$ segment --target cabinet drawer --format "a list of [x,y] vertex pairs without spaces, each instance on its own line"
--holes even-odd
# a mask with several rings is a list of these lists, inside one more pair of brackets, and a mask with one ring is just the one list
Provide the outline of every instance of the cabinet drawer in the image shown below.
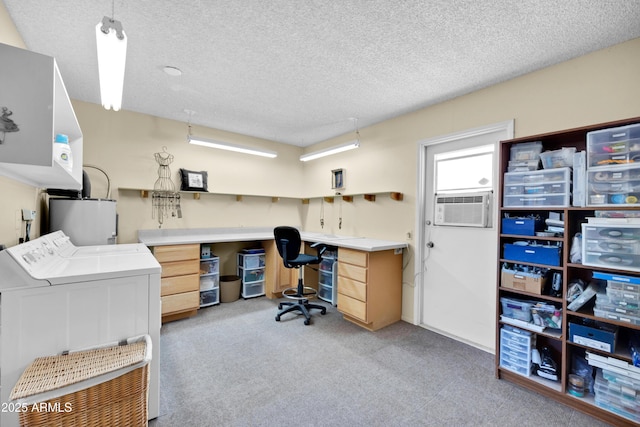
[[166,262],[161,264],[162,270],[161,277],[170,277],[182,275],[195,274],[199,274],[199,268],[200,266],[198,258],[193,260],[180,261],[170,262]]
[[199,298],[199,291],[192,292],[189,292],[166,296],[162,297],[162,315],[191,310],[199,308],[200,299]]
[[340,248],[338,252],[338,258],[339,262],[357,265],[359,266],[366,267],[368,266],[368,252],[359,251],[345,248]]
[[191,275],[178,276],[161,279],[161,295],[163,296],[199,290],[199,275],[195,274],[189,274]]
[[350,297],[338,292],[337,301],[338,310],[343,313],[353,317],[366,323],[366,307],[367,307],[366,303]]
[[338,282],[338,292],[345,295],[356,299],[361,301],[366,302],[366,284],[362,282],[357,281],[344,277],[339,277]]
[[200,259],[200,244],[191,244],[189,245],[175,245],[157,246],[153,248],[153,253],[159,263],[183,260]]
[[338,275],[344,277],[353,279],[362,282],[367,282],[367,269],[359,266],[348,264],[343,263],[345,262],[339,261],[338,264]]

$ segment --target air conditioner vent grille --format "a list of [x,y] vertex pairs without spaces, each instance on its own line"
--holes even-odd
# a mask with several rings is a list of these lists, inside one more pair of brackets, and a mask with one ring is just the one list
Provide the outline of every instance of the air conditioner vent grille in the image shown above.
[[490,211],[492,192],[481,192],[483,193],[463,194],[451,194],[436,196],[435,205],[435,225],[461,226],[472,227],[486,227],[490,226]]

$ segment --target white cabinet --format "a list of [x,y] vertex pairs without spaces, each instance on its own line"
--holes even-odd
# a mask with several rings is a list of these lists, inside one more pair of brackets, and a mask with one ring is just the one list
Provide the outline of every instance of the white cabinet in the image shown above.
[[[83,136],[58,68],[54,58],[0,43],[0,115],[0,174],[36,187],[80,190],[82,186]],[[73,167],[70,173],[53,160],[53,142],[56,134],[64,134],[68,136],[73,160]]]

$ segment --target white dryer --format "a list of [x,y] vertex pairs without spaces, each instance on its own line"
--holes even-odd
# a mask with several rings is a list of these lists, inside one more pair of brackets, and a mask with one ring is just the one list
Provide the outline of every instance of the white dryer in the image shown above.
[[[11,391],[21,374],[35,358],[117,342],[130,337],[147,334],[151,337],[152,345],[148,408],[150,420],[159,416],[159,363],[161,312],[160,303],[160,265],[144,244],[110,245],[105,250],[98,246],[75,247],[63,232],[57,231],[0,252],[0,325],[0,396],[3,402],[8,402]],[[3,411],[0,415],[0,426],[6,427],[19,425],[17,414]]]

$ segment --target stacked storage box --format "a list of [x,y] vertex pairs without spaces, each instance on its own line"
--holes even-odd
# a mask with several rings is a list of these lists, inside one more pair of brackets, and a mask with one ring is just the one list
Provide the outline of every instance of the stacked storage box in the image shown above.
[[571,168],[567,167],[552,169],[521,172],[506,172],[504,175],[504,194],[503,207],[564,207],[570,205],[571,187]]
[[620,361],[611,364],[612,359],[602,356],[587,352],[587,360],[589,364],[597,368],[594,386],[595,398],[596,405],[600,407],[628,418],[636,422],[640,422],[640,368],[628,364]]
[[587,133],[587,205],[592,206],[609,206],[636,205],[640,204],[640,123],[626,126],[595,131]]
[[246,249],[237,254],[237,274],[242,278],[242,285],[241,294],[244,299],[265,295],[265,249]]
[[336,250],[326,250],[322,256],[322,260],[319,266],[318,297],[319,298],[330,303],[335,306],[337,303],[337,262],[336,264],[337,254]]
[[214,305],[220,303],[219,280],[219,258],[207,252],[206,254],[202,254],[202,257],[200,261],[200,307],[204,307]]
[[593,279],[607,280],[606,293],[598,293],[594,310],[595,316],[616,320],[635,325],[640,325],[640,278],[606,273],[594,272]]
[[527,377],[531,375],[531,351],[534,347],[535,336],[530,332],[507,325],[504,325],[500,331],[500,366]]
[[582,252],[582,264],[591,266],[622,269],[632,271],[640,271],[640,223],[633,223],[638,220],[622,218],[617,219],[595,218],[589,218],[588,224],[582,224],[583,245]]
[[603,369],[598,369],[595,381],[595,399],[596,405],[603,408],[619,414],[640,423],[640,379],[627,377],[625,375]]

